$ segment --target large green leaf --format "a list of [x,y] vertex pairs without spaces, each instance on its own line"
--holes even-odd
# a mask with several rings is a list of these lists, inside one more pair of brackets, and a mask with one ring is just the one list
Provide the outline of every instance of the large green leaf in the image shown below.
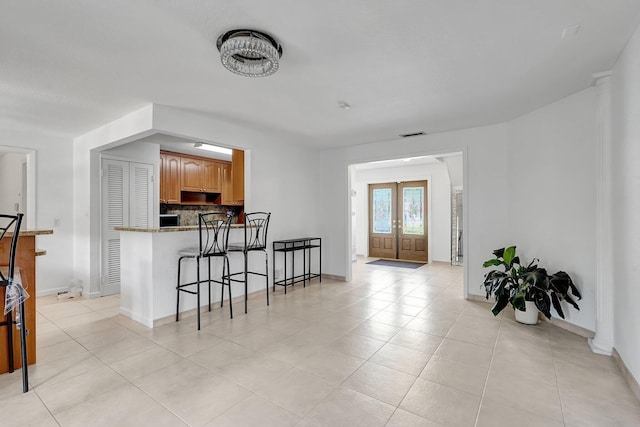
[[483,263],[483,267],[486,268],[492,266],[498,266],[503,264],[503,262],[501,260],[497,259],[491,259],[489,260],[488,260]]
[[495,316],[496,316],[508,305],[509,301],[508,294],[504,294],[502,295],[496,299],[496,303],[495,304],[491,310],[494,315]]
[[502,258],[505,248],[501,248],[493,251],[494,256],[497,258]]
[[517,292],[511,299],[512,306],[516,309],[521,311],[525,311],[526,307],[525,301],[525,294],[522,292]]
[[580,309],[576,302],[575,302],[568,294],[564,296],[564,300],[568,302],[570,304],[577,310],[579,311]]
[[513,260],[515,256],[516,250],[516,246],[511,246],[503,250],[504,251],[503,258],[506,265],[510,268],[512,265]]
[[546,270],[542,268],[537,268],[534,270],[525,272],[522,277],[523,277],[523,284],[529,288],[536,287],[539,291],[546,292],[548,289],[548,278]]
[[551,292],[551,299],[553,306],[560,317],[564,319],[564,314],[559,300],[555,292]]
[[551,305],[551,301],[548,294],[545,292],[536,292],[534,296],[534,301],[539,311],[541,312],[549,319],[551,318],[551,314],[550,309]]
[[572,294],[579,300],[582,298],[580,293],[570,277],[565,271],[560,271],[551,276],[552,280],[556,281],[556,280],[561,282],[568,288],[565,292],[567,294],[570,288]]

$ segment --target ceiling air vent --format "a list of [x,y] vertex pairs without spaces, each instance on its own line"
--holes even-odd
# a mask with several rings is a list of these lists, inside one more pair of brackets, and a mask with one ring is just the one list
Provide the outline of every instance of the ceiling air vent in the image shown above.
[[403,134],[398,135],[403,138],[413,137],[427,134],[423,131],[421,131],[419,132],[418,132]]

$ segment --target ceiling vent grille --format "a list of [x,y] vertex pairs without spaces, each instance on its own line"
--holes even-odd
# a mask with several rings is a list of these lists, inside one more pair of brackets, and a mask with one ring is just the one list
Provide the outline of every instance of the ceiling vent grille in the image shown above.
[[403,134],[398,135],[403,138],[413,137],[422,135],[426,135],[427,134],[423,131],[420,131],[418,132]]

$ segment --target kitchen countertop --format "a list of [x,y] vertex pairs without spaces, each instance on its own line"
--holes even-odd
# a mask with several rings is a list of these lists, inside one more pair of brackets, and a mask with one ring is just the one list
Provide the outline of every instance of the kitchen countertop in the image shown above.
[[[150,228],[126,227],[115,227],[114,230],[118,231],[141,232],[150,233],[177,232],[184,231],[197,231],[199,227],[195,225],[193,226],[180,226],[172,227]],[[244,224],[231,224],[230,226],[232,230],[236,228],[240,229],[244,228]]]
[[[26,229],[21,229],[19,233],[19,236],[28,236],[45,235],[49,235],[53,234],[53,230],[49,229],[36,229],[32,230]],[[12,236],[14,232],[7,232],[6,236]]]

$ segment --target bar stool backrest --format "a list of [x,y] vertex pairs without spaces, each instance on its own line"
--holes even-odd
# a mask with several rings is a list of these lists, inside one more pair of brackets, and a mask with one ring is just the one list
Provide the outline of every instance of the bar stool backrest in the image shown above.
[[199,214],[200,257],[220,256],[227,253],[229,233],[231,218],[224,220],[215,218],[221,214],[215,213],[208,213],[206,214]]
[[245,226],[244,228],[245,240],[244,244],[245,250],[265,250],[267,246],[267,235],[269,222],[271,213],[262,212],[245,213]]
[[8,279],[13,279],[15,266],[15,258],[19,233],[23,216],[23,214],[19,213],[15,215],[10,215],[0,214],[0,242],[4,239],[7,232],[13,232],[9,254],[8,272],[6,278],[0,270],[0,282],[3,286],[7,286]]

